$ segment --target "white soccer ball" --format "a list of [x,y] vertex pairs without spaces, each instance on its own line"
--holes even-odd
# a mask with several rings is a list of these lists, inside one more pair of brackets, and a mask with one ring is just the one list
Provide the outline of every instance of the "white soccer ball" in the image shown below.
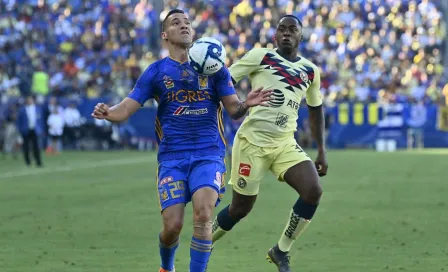
[[199,39],[195,41],[189,49],[188,54],[189,62],[192,67],[198,74],[205,75],[211,75],[217,72],[225,65],[226,57],[226,52],[224,46],[217,40],[213,38],[208,37],[204,37]]

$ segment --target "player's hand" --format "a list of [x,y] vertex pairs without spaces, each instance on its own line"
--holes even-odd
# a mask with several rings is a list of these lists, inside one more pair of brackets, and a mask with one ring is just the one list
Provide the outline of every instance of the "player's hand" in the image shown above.
[[103,119],[107,118],[107,117],[109,113],[109,108],[106,104],[102,103],[98,103],[95,107],[93,113],[92,112],[91,116],[97,119]]
[[272,99],[271,96],[273,91],[271,90],[265,90],[261,87],[257,89],[250,92],[247,96],[245,103],[248,107],[253,107],[259,105],[269,107],[269,106],[266,102],[270,101]]
[[320,177],[326,176],[328,168],[328,163],[326,159],[326,156],[325,151],[319,151],[317,157],[315,161],[315,166],[317,170]]

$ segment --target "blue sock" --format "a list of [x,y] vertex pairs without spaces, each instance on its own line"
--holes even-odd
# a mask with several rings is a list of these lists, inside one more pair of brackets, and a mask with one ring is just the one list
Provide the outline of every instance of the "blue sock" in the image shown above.
[[161,268],[171,271],[174,267],[175,253],[179,245],[179,240],[178,240],[173,244],[169,246],[164,245],[160,240],[160,234],[159,237],[159,243],[161,262]]
[[212,244],[212,240],[203,240],[192,237],[192,240],[190,250],[190,272],[205,272],[209,258],[210,258]]

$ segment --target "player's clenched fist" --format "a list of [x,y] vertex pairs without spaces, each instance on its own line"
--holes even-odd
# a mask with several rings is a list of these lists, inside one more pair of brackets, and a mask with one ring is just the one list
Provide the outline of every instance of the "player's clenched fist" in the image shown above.
[[98,103],[95,107],[93,113],[92,112],[91,116],[98,119],[104,119],[108,116],[109,112],[109,108],[106,104],[102,103]]

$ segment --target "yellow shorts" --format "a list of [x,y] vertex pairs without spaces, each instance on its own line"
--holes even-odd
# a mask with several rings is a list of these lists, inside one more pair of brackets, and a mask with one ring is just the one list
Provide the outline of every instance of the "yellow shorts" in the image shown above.
[[249,143],[246,139],[236,136],[234,142],[232,153],[232,165],[231,178],[229,183],[237,193],[244,195],[257,195],[259,191],[260,182],[266,175],[269,170],[276,176],[279,181],[284,181],[283,177],[286,171],[293,166],[303,161],[311,160],[309,157],[301,148],[293,137],[284,141],[278,147],[260,147]]

